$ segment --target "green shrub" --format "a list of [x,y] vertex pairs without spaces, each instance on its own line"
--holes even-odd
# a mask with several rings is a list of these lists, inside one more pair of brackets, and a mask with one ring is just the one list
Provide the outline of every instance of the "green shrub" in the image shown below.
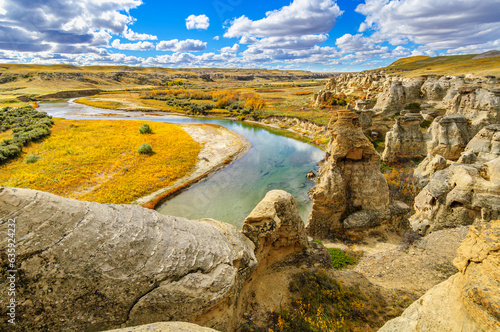
[[349,265],[355,264],[356,262],[354,258],[346,254],[343,250],[335,248],[327,248],[331,258],[332,267],[335,269],[342,269]]
[[36,162],[41,158],[39,157],[38,156],[34,154],[30,154],[24,161],[24,162],[29,164],[30,163],[34,163]]
[[326,270],[315,270],[294,274],[288,287],[296,299],[291,304],[276,312],[270,314],[270,324],[269,328],[273,331],[315,332],[332,331],[356,331],[359,324],[367,320],[370,308],[365,304],[369,299],[356,287],[349,287],[336,280]]
[[142,134],[151,134],[153,133],[152,130],[148,124],[142,124],[142,125],[139,130],[139,133]]
[[420,104],[418,103],[412,103],[408,104],[405,108],[405,109],[410,110],[420,110],[421,108]]
[[420,125],[421,128],[427,128],[431,126],[429,125],[431,125],[433,121],[431,120],[424,120]]
[[144,143],[139,147],[138,152],[140,154],[152,154],[153,152],[153,150],[150,144]]

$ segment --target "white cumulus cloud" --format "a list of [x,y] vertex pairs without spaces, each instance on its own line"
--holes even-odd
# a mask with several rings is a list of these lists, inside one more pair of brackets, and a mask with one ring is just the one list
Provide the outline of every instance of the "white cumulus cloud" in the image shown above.
[[119,39],[114,39],[111,45],[114,48],[121,50],[129,50],[142,51],[154,49],[154,44],[150,42],[146,41],[142,41],[134,43],[126,43],[122,44]]
[[359,28],[360,33],[370,29],[382,38],[394,44],[403,43],[408,39],[417,44],[424,45],[431,50],[452,49],[467,49],[481,51],[473,45],[489,45],[500,40],[500,0],[484,0],[478,1],[462,0],[366,0],[364,4],[357,5],[356,11],[366,16],[365,20]]
[[239,52],[240,49],[240,45],[239,44],[235,44],[231,47],[224,47],[219,51],[222,53],[234,53]]
[[201,51],[206,49],[207,43],[200,40],[196,40],[190,39],[182,40],[174,39],[172,40],[159,42],[156,46],[156,50],[164,51],[187,52]]
[[125,38],[132,41],[141,40],[156,40],[158,39],[157,36],[143,33],[136,33],[126,26],[122,34]]
[[233,20],[223,36],[228,38],[235,37],[251,36],[258,37],[269,37],[296,36],[327,33],[332,29],[336,22],[336,18],[342,14],[342,12],[334,0],[294,0],[291,4],[280,9],[267,12],[266,17],[259,20],[254,21],[245,16],[242,16]]
[[209,18],[204,14],[196,16],[197,15],[191,15],[186,18],[186,27],[188,30],[197,29],[205,30],[208,29],[209,25]]

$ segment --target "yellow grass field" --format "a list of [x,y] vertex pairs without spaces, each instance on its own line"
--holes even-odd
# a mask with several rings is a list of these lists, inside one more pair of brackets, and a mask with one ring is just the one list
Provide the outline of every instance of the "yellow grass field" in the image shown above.
[[[172,184],[176,180],[190,173],[196,164],[201,146],[190,137],[180,126],[148,121],[65,120],[56,119],[51,136],[43,141],[24,148],[22,156],[14,161],[0,167],[0,185],[13,187],[37,189],[70,198],[105,203],[130,203],[140,197]],[[151,155],[138,154],[137,149],[144,143],[150,144],[155,152]],[[153,134],[139,134],[139,127],[145,123],[151,127]],[[40,158],[34,163],[27,163],[25,158],[34,154]]]

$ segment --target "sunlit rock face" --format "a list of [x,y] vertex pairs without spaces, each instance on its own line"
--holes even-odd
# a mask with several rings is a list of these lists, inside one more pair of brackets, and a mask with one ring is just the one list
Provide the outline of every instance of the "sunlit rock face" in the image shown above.
[[387,182],[380,170],[380,157],[369,140],[363,134],[358,118],[352,111],[337,111],[337,113],[330,122],[329,129],[333,139],[327,151],[327,159],[320,171],[317,185],[312,191],[313,208],[309,218],[307,229],[310,236],[321,238],[331,237],[343,229],[362,228],[368,228],[378,225],[390,215],[389,208],[389,194]]
[[395,161],[398,158],[418,158],[426,156],[425,139],[420,126],[424,119],[419,113],[409,113],[395,118],[396,122],[391,130],[386,135],[385,144],[385,148],[382,156],[382,160],[389,162]]
[[[0,232],[7,235],[8,219],[15,220],[18,280],[16,297],[18,318],[14,327],[21,331],[50,330],[98,330],[172,320],[196,322],[223,330],[229,325],[240,288],[257,264],[254,252],[254,244],[234,226],[213,220],[195,221],[163,215],[136,205],[118,205],[93,203],[73,200],[34,190],[1,187],[0,192]],[[7,326],[6,306],[1,306],[1,325]],[[205,318],[206,313],[214,310],[222,310],[217,317]],[[7,287],[1,287],[0,296],[7,299]],[[2,241],[1,250],[6,253],[7,241]],[[6,256],[1,255],[2,266],[6,266]]]
[[469,225],[480,222],[486,222],[492,220],[500,219],[500,157],[485,163],[479,162],[472,164],[454,164],[443,170],[438,171],[432,175],[429,182],[416,197],[414,207],[416,212],[410,219],[412,228],[424,234],[440,229],[454,227],[458,225]]

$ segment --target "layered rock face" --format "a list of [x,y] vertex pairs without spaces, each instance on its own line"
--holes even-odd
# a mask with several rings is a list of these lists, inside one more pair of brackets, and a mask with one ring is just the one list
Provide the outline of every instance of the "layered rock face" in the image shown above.
[[[378,74],[356,74],[350,73],[331,78],[326,85],[324,89],[321,90],[313,96],[313,102],[315,106],[317,106],[328,101],[328,99],[335,95],[342,94],[348,95],[355,94],[363,94],[368,99],[374,98],[384,89],[384,82],[388,79],[388,75]],[[367,109],[371,108],[375,105],[370,103],[364,103],[362,109]]]
[[431,177],[429,182],[416,197],[414,207],[416,212],[410,219],[411,227],[423,234],[444,228],[454,227],[458,225],[470,225],[474,223],[490,221],[500,218],[500,157],[485,163],[465,164],[454,164],[447,168],[437,172]]
[[[8,219],[15,220],[16,230],[16,264],[18,281],[16,285],[17,319],[13,330],[60,330],[98,330],[170,320],[190,321],[223,330],[228,327],[240,289],[257,264],[254,252],[254,244],[232,225],[212,220],[196,221],[161,215],[154,211],[131,205],[107,205],[77,201],[33,190],[6,188],[0,189],[0,232],[7,235]],[[7,238],[2,241],[2,266],[7,266]],[[6,306],[1,307],[2,326],[7,326]],[[0,297],[7,300],[7,286],[0,289]],[[221,310],[220,315],[210,315],[213,310]]]
[[465,331],[500,331],[500,220],[471,227],[469,234],[458,249],[458,257],[453,261],[459,272],[446,281],[437,285],[406,309],[401,316],[386,323],[379,331],[386,332],[395,331],[440,331],[444,332]]
[[420,125],[423,121],[423,117],[418,113],[409,113],[395,118],[396,122],[391,131],[387,132],[385,142],[385,148],[381,159],[390,163],[399,157],[407,158],[422,157],[426,156],[425,141]]
[[470,120],[473,134],[477,133],[480,129],[487,125],[500,122],[500,89],[496,88],[486,88],[476,85],[471,86],[466,86],[456,89],[450,89],[443,100],[443,105],[447,110],[447,115],[457,114],[461,115]]
[[494,124],[485,127],[479,132],[473,138],[468,144],[464,152],[468,154],[472,153],[473,155],[471,161],[479,160],[480,161],[487,161],[491,160],[500,156],[500,124]]
[[427,142],[427,153],[433,156],[440,155],[446,159],[456,161],[464,150],[471,137],[471,133],[468,120],[460,115],[452,115],[436,118],[430,127]]
[[332,118],[329,127],[333,140],[327,151],[327,160],[320,171],[317,185],[312,191],[313,208],[309,218],[308,231],[311,236],[321,238],[331,237],[343,229],[362,228],[376,226],[389,215],[389,201],[388,186],[385,178],[380,171],[380,157],[369,140],[364,135],[360,126],[358,117],[350,111],[338,111],[337,116]]

